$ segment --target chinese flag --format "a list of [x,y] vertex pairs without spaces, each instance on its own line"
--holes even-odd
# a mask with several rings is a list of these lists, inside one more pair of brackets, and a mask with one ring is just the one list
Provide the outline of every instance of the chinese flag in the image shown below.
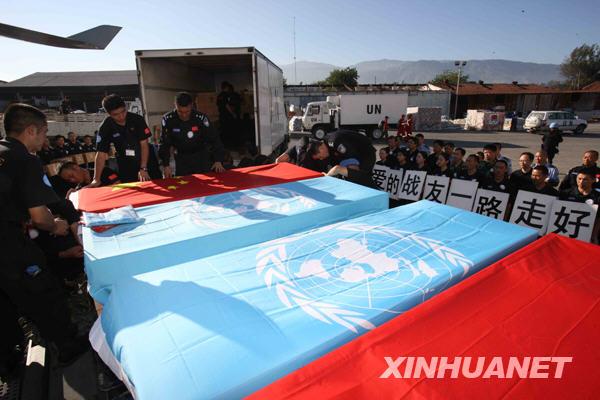
[[140,182],[120,184],[104,187],[83,189],[77,192],[74,202],[79,210],[90,212],[102,212],[127,205],[138,207],[222,193],[319,177],[321,173],[310,170],[288,163],[280,163],[267,165],[228,170],[222,173],[196,174],[182,177]]

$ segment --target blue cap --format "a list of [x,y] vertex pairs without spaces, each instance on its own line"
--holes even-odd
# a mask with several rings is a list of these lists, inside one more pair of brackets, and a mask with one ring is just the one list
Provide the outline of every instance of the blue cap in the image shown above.
[[359,161],[357,159],[353,158],[349,158],[349,159],[342,160],[339,165],[343,167],[347,167],[353,165],[360,165]]
[[550,124],[549,127],[551,129],[558,129],[559,127],[558,123],[554,122]]

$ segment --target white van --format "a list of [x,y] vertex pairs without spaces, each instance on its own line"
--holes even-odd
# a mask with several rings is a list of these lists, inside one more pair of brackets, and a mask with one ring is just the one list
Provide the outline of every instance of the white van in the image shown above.
[[550,124],[557,123],[561,131],[571,131],[575,134],[583,134],[585,129],[587,128],[587,121],[579,118],[571,112],[567,111],[532,111],[527,117],[524,124],[524,129],[528,132],[532,133],[537,132],[544,131],[549,129]]

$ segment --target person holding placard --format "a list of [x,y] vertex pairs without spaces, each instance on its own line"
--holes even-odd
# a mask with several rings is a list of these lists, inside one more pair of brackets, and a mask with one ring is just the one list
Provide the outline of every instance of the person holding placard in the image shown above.
[[494,166],[493,171],[493,175],[489,177],[481,186],[481,188],[494,191],[500,192],[509,193],[510,189],[510,186],[508,178],[508,166],[505,160],[497,160]]
[[537,193],[558,197],[559,193],[556,189],[549,185],[547,181],[548,174],[548,170],[544,165],[539,165],[532,169],[531,177],[532,183],[531,187],[527,190]]
[[566,191],[560,192],[560,199],[564,200],[597,205],[600,204],[600,192],[594,190],[593,185],[596,178],[592,169],[583,169],[578,172],[576,182],[577,186]]

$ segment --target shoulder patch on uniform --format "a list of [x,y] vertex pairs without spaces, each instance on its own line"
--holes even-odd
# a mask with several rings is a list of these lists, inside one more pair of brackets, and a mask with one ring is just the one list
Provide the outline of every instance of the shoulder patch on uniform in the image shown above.
[[204,119],[203,123],[205,127],[209,127],[210,124],[208,118],[204,118]]
[[97,144],[100,143],[102,138],[100,134],[98,134],[96,138],[96,142]]

